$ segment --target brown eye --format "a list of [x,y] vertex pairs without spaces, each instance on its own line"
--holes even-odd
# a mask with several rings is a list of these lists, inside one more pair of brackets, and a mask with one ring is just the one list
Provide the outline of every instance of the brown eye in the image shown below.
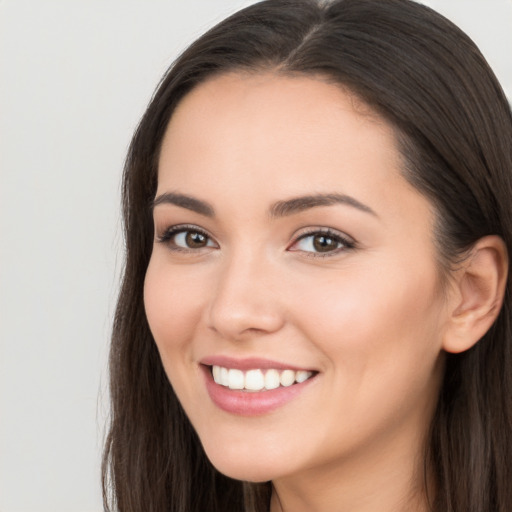
[[185,241],[186,247],[194,249],[199,248],[206,247],[208,244],[208,237],[202,233],[198,232],[191,231],[187,231],[185,234]]
[[318,252],[327,252],[335,250],[339,247],[339,241],[329,236],[321,234],[319,234],[312,237],[313,238],[312,242],[314,249]]
[[176,251],[185,250],[199,250],[205,248],[214,248],[219,246],[204,232],[197,229],[188,228],[181,226],[177,226],[171,228],[158,238],[158,241],[167,245],[171,249]]
[[328,255],[335,255],[342,251],[349,250],[354,248],[354,242],[344,236],[340,233],[329,230],[312,232],[304,235],[297,239],[293,245],[288,249],[292,251],[298,251],[306,253],[311,256]]

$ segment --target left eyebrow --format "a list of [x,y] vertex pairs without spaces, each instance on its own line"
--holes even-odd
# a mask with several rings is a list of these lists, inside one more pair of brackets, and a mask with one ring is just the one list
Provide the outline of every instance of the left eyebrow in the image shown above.
[[315,207],[328,206],[339,204],[347,205],[374,216],[378,217],[374,210],[352,197],[347,195],[334,193],[332,194],[319,194],[302,196],[274,203],[271,207],[269,211],[271,219],[296,214]]

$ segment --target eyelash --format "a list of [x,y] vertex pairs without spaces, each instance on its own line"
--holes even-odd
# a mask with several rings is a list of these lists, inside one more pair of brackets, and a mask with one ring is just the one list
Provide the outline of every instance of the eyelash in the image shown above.
[[175,225],[177,226],[172,226],[166,229],[162,234],[157,237],[157,241],[160,243],[167,244],[172,251],[188,253],[197,252],[198,248],[186,248],[179,246],[173,241],[173,237],[181,233],[195,233],[204,236],[208,241],[212,241],[212,237],[205,231],[198,227],[193,225]]
[[[294,252],[302,252],[306,257],[317,258],[324,258],[337,255],[342,252],[356,248],[355,242],[342,235],[340,232],[327,228],[316,228],[301,234],[292,241],[287,250]],[[194,225],[177,225],[170,227],[156,238],[159,243],[167,244],[171,250],[176,252],[193,253],[201,249],[213,246],[208,246],[197,248],[187,248],[177,245],[172,239],[177,235],[183,233],[194,233],[204,236],[207,241],[213,241],[212,237],[204,230]],[[342,246],[330,251],[324,253],[317,251],[300,251],[300,249],[290,249],[300,242],[310,237],[319,236],[323,236]]]
[[291,247],[308,238],[317,236],[319,235],[332,240],[337,244],[342,245],[331,251],[324,252],[326,253],[310,251],[302,251],[307,257],[318,258],[325,258],[335,256],[342,252],[356,248],[355,242],[338,232],[329,228],[316,228],[301,234],[291,244],[288,250],[292,250]]

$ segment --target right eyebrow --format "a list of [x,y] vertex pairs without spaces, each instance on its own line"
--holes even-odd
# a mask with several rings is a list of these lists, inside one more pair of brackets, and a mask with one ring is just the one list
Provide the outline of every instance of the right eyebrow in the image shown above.
[[209,203],[184,194],[173,192],[166,192],[156,197],[151,204],[151,211],[157,206],[163,204],[171,204],[190,210],[207,217],[214,217],[215,213],[214,208]]

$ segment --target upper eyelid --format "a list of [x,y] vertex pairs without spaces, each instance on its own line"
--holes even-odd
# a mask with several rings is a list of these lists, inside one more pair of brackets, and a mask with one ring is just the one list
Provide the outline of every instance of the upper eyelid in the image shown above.
[[172,225],[166,227],[162,230],[157,230],[155,227],[155,237],[157,241],[162,242],[169,242],[166,238],[170,238],[180,233],[189,231],[194,232],[200,233],[218,245],[215,237],[210,234],[207,230],[196,225],[188,224],[178,224]]
[[[288,248],[292,246],[302,239],[317,234],[323,234],[332,236],[334,238],[338,238],[347,245],[354,246],[357,244],[356,240],[351,236],[344,232],[334,228],[325,226],[313,226],[309,227],[305,227],[298,230],[293,234],[290,241],[287,246]],[[215,243],[219,245],[215,237],[206,229],[194,224],[183,223],[185,224],[180,224],[170,225],[161,230],[155,229],[155,237],[160,240],[167,235],[174,235],[186,231],[196,231],[206,236]],[[157,234],[159,230],[161,234]]]
[[[297,235],[287,247],[287,251],[302,253],[305,257],[312,258],[326,258],[339,256],[341,254],[358,248],[356,241],[350,236],[338,230],[331,228],[324,227],[322,228],[314,228]],[[293,249],[294,246],[298,244],[303,240],[319,234],[325,235],[334,239],[343,246],[330,251],[322,252]]]
[[161,231],[164,235],[167,233],[173,233],[173,234],[185,231],[195,231],[206,235],[210,238],[215,239],[209,232],[209,231],[199,226],[192,224],[176,224],[174,225],[170,225],[165,227],[164,229],[160,230],[155,229],[155,233]]
[[351,243],[351,244],[355,244],[356,242],[354,238],[346,233],[336,229],[328,227],[314,227],[310,228],[304,228],[298,233],[293,236],[292,241],[294,243],[302,238],[303,238],[317,234],[325,234],[340,238],[341,239]]

